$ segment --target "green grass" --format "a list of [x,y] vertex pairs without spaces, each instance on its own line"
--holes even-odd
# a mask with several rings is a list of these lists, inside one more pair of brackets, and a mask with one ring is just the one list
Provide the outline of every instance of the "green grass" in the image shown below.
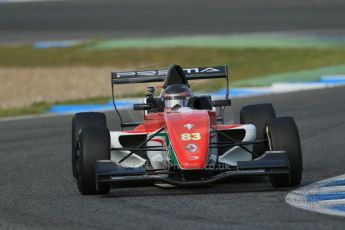
[[30,106],[18,108],[0,109],[0,117],[8,117],[26,115],[34,115],[43,113],[48,111],[51,105],[52,104],[44,103],[37,103]]
[[231,48],[227,49],[199,48],[167,48],[145,49],[118,49],[102,51],[89,51],[83,46],[79,46],[71,48],[57,48],[36,50],[31,48],[31,46],[20,46],[18,47],[0,47],[0,67],[4,66],[21,67],[54,66],[114,66],[125,69],[135,69],[140,68],[151,68],[155,66],[167,66],[174,63],[187,67],[200,66],[207,66],[223,64],[227,64],[230,69],[232,81],[245,79],[272,74],[280,73],[340,64],[345,64],[345,49],[337,48],[328,49],[306,48]]
[[97,98],[92,98],[76,100],[71,100],[59,102],[53,103],[51,104],[58,105],[73,105],[90,104],[103,104],[109,102],[111,99],[111,97],[95,97]]
[[98,97],[96,98],[92,98],[80,100],[71,100],[53,103],[36,103],[30,106],[18,108],[0,109],[0,117],[8,117],[13,116],[30,115],[41,114],[47,112],[48,112],[52,105],[66,105],[87,104],[100,104],[109,102],[112,99],[109,97]]
[[[235,81],[269,75],[315,68],[345,64],[345,48],[325,48],[321,49],[315,48],[206,48],[165,48],[143,49],[123,49],[103,50],[99,51],[93,50],[89,50],[84,46],[78,46],[70,48],[32,49],[32,46],[18,46],[16,47],[0,47],[0,67],[17,67],[80,66],[113,66],[117,69],[139,69],[154,68],[154,66],[166,67],[170,64],[175,63],[185,67],[206,66],[228,64],[230,71],[230,81]],[[42,113],[42,112],[47,111],[52,104],[39,103],[25,108],[0,110],[0,117]],[[109,98],[92,98],[81,101],[71,101],[61,102],[58,104],[103,103],[109,100]],[[224,85],[218,81],[214,81],[206,87],[218,88]]]

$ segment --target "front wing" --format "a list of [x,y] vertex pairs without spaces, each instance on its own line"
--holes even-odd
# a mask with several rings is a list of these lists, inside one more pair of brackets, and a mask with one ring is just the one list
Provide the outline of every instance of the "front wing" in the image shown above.
[[122,167],[114,161],[105,161],[104,160],[96,161],[95,169],[96,177],[96,184],[104,183],[117,184],[123,184],[137,182],[161,182],[181,187],[208,185],[218,182],[227,178],[245,175],[261,176],[280,175],[289,175],[289,162],[287,154],[285,151],[267,151],[260,157],[251,161],[238,161],[236,166],[223,165],[219,166],[206,167],[200,173],[208,172],[210,176],[202,177],[199,179],[187,180],[183,178],[169,177],[170,172],[168,169],[154,170],[146,169],[145,167],[131,168]]

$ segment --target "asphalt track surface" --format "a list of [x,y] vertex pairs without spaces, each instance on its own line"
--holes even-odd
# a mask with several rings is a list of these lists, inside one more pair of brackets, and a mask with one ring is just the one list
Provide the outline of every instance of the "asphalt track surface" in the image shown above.
[[[233,180],[207,188],[165,189],[152,186],[137,188],[127,188],[113,189],[110,195],[102,196],[81,196],[77,190],[75,181],[71,174],[70,145],[71,115],[65,116],[0,122],[0,229],[192,229],[333,229],[344,229],[345,219],[338,217],[319,214],[294,208],[285,203],[285,197],[290,189],[273,189],[266,179],[251,179]],[[291,115],[295,118],[299,128],[302,142],[304,165],[303,185],[345,173],[344,143],[345,131],[345,102],[345,87],[335,88],[269,96],[235,99],[233,109],[238,111],[241,106],[252,103],[273,102],[279,116]],[[116,128],[117,120],[114,113],[106,113],[111,128]]]
[[168,36],[221,34],[288,32],[334,35],[345,34],[345,22],[344,18],[345,6],[345,0],[291,0],[287,1],[281,0],[191,0],[101,0],[71,0],[69,1],[58,1],[15,3],[0,4],[0,42],[31,42],[36,40],[102,38]]

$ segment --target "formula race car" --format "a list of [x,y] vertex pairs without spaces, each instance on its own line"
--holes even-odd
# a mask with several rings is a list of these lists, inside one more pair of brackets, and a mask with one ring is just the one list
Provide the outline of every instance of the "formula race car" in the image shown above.
[[[160,186],[176,186],[181,187],[207,185],[211,185],[227,178],[246,175],[268,176],[274,187],[288,187],[300,184],[302,175],[302,155],[298,130],[292,117],[276,117],[275,110],[271,104],[259,104],[245,106],[240,110],[240,124],[224,124],[224,108],[231,105],[229,94],[228,71],[226,66],[182,69],[179,65],[172,65],[166,70],[115,72],[111,76],[113,100],[115,109],[119,117],[121,131],[108,131],[105,114],[97,112],[78,113],[74,115],[72,123],[72,163],[73,175],[77,179],[79,191],[83,194],[108,194],[111,187],[150,183]],[[143,103],[133,105],[133,110],[139,110],[143,115],[143,122],[124,122],[116,105],[114,94],[114,85],[153,82],[164,82],[159,95],[155,95],[156,87],[149,86]],[[224,78],[226,82],[225,98],[217,101],[209,95],[194,95],[189,84],[190,80]]]

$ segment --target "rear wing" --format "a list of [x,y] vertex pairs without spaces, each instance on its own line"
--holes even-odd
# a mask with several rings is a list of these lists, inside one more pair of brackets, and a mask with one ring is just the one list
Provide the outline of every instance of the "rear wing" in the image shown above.
[[[137,122],[124,123],[120,114],[116,106],[114,92],[114,85],[121,84],[143,83],[160,82],[164,82],[166,78],[169,71],[173,68],[177,69],[178,66],[180,72],[183,70],[186,80],[211,79],[222,78],[226,78],[226,92],[225,99],[228,100],[229,96],[229,90],[228,69],[226,65],[222,66],[208,67],[203,67],[189,68],[181,69],[181,66],[172,65],[169,69],[159,70],[137,71],[116,72],[112,72],[111,75],[112,97],[115,110],[119,116],[121,128],[137,126],[137,125],[141,124]],[[221,110],[221,114],[224,113],[224,105]]]
[[[165,80],[168,70],[159,70],[137,71],[116,72],[112,72],[112,84],[123,84],[142,83],[157,82],[161,82]],[[209,79],[218,78],[228,78],[228,70],[226,65],[222,66],[210,67],[203,67],[189,68],[183,69],[187,80]]]

